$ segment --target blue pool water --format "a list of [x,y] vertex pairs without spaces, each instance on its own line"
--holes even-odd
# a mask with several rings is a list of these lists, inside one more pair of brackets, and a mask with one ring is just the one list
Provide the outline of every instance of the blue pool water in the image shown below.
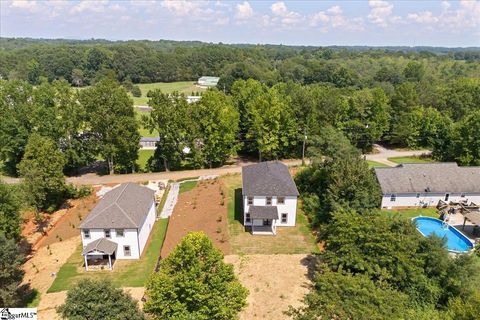
[[416,223],[417,229],[425,236],[429,236],[433,234],[441,238],[446,238],[446,245],[448,250],[454,252],[466,252],[472,249],[473,245],[471,241],[464,235],[459,231],[452,226],[448,225],[448,228],[444,226],[442,221],[438,219],[429,217],[417,217],[412,220]]

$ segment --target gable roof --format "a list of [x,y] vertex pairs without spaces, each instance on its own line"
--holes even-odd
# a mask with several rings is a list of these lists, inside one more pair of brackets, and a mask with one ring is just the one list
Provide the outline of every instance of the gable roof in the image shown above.
[[383,193],[422,193],[429,192],[433,193],[437,192],[444,193],[453,192],[457,193],[468,192],[473,193],[477,192],[480,193],[480,167],[460,167],[455,163],[434,163],[430,164],[401,164],[392,168],[375,168],[375,172]]
[[96,240],[91,242],[83,249],[82,254],[83,255],[96,251],[111,255],[112,254],[116,251],[117,247],[117,243],[116,243],[105,238],[100,238]]
[[113,189],[104,195],[104,196],[81,224],[79,228],[140,228],[147,215],[154,200],[154,191],[150,189],[134,183],[125,183]]
[[242,168],[242,180],[243,188],[242,192],[244,196],[298,196],[299,193],[286,165],[278,161],[268,161],[252,165],[246,166]]

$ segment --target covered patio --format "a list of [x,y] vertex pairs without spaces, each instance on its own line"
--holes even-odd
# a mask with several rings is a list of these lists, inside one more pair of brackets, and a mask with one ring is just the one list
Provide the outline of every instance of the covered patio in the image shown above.
[[251,219],[251,233],[254,235],[276,235],[276,223],[278,219],[278,210],[276,206],[250,206],[249,211]]
[[85,268],[87,272],[91,269],[102,269],[106,267],[110,270],[114,269],[112,261],[115,262],[115,255],[117,248],[117,243],[116,243],[105,238],[100,238],[88,244],[84,249],[82,253],[83,257],[84,255]]

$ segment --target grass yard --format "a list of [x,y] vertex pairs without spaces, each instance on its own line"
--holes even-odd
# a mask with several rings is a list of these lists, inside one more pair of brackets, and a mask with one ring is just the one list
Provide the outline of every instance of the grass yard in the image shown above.
[[138,84],[142,93],[142,97],[133,97],[130,93],[130,95],[134,101],[134,105],[147,105],[149,99],[146,94],[151,90],[157,89],[161,89],[165,93],[170,93],[174,91],[178,91],[186,95],[190,95],[194,92],[197,93],[205,91],[207,89],[200,88],[196,86],[194,81],[180,81],[182,82],[161,83],[163,82],[154,83],[150,83]]
[[116,260],[113,271],[107,270],[85,271],[83,266],[82,245],[80,244],[77,249],[60,269],[52,285],[47,292],[57,292],[71,289],[77,281],[86,278],[109,280],[117,287],[143,287],[147,279],[153,271],[159,256],[165,236],[168,224],[168,219],[161,219],[156,222],[153,229],[147,246],[140,260]]
[[247,232],[242,224],[243,218],[242,208],[241,181],[241,177],[239,174],[231,175],[222,176],[221,179],[227,188],[228,192],[227,197],[227,209],[230,237],[230,243],[233,254],[300,254],[304,253],[307,254],[320,252],[315,238],[312,233],[306,217],[301,209],[301,204],[297,210],[297,219],[295,227],[278,227],[276,236],[254,236]]
[[438,218],[440,216],[437,212],[436,208],[412,208],[408,209],[388,210],[383,210],[381,211],[387,215],[387,216],[396,218],[405,219],[410,219],[422,215],[420,216],[425,216]]
[[141,170],[145,170],[147,165],[148,160],[154,155],[155,150],[141,150],[143,149],[139,150],[139,156],[137,160],[137,163]]
[[405,163],[432,163],[437,162],[432,159],[433,158],[427,157],[417,157],[414,156],[410,157],[392,157],[387,159],[390,161],[398,164]]
[[370,168],[383,167],[388,167],[387,165],[382,163],[370,160],[367,160],[367,162]]
[[198,182],[199,181],[186,181],[181,183],[179,189],[179,193],[183,193],[189,191],[193,189],[197,186]]

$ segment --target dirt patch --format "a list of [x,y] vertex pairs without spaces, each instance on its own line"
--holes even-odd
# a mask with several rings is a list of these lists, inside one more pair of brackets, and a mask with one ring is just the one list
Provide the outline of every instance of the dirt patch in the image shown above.
[[309,278],[309,268],[313,262],[313,257],[302,254],[288,255],[280,254],[278,255],[249,255],[241,256],[235,255],[225,256],[225,261],[234,265],[235,271],[241,282],[249,291],[249,295],[247,299],[248,305],[240,314],[240,320],[261,319],[269,319],[273,320],[284,319],[291,319],[283,313],[289,306],[298,307],[302,306],[302,300],[305,294],[309,292],[311,285]]
[[[61,318],[56,312],[56,308],[63,304],[65,302],[67,295],[67,291],[63,291],[55,293],[49,293],[43,296],[41,301],[38,307],[38,320],[60,320]],[[140,308],[142,308],[143,304],[141,300],[145,292],[145,288],[141,287],[137,288],[123,288],[124,291],[132,296],[132,298],[138,301]]]
[[166,257],[187,233],[193,231],[203,231],[224,254],[228,254],[230,250],[228,231],[226,193],[223,183],[220,183],[218,179],[201,181],[194,189],[179,194],[178,201],[170,218],[166,236],[161,253],[161,257]]
[[42,247],[66,240],[79,235],[78,227],[82,219],[86,217],[96,204],[98,200],[94,191],[90,196],[80,199],[69,200],[67,204],[61,209],[51,214],[41,214],[39,218],[30,213],[22,227],[22,235],[30,246],[32,251],[34,251]]

